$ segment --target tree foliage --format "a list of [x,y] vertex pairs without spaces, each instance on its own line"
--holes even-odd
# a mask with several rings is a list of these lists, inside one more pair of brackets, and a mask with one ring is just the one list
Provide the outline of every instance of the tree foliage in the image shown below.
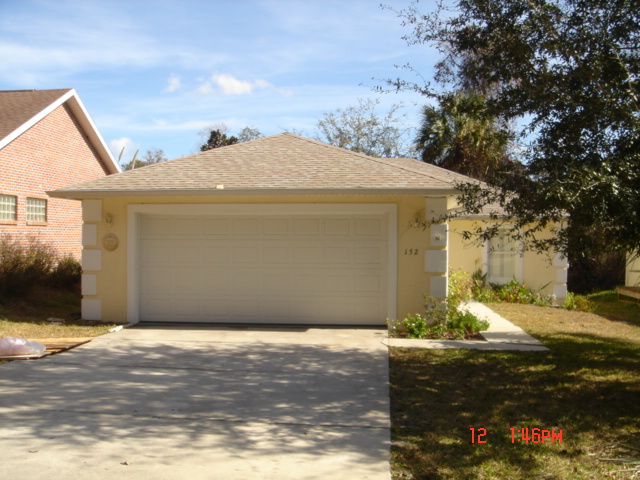
[[319,132],[315,138],[319,141],[374,157],[406,157],[416,155],[409,147],[409,140],[410,130],[404,123],[404,117],[397,115],[401,105],[395,105],[383,116],[377,115],[376,108],[380,103],[380,99],[358,99],[358,104],[324,114],[317,122],[316,126]]
[[[138,151],[135,152],[134,156],[131,161],[125,162],[122,166],[123,171],[139,168],[168,160],[163,150],[153,147],[147,150],[142,158],[143,159],[138,159],[137,156]],[[124,149],[120,153],[120,159],[121,159]]]
[[[638,106],[638,76],[640,72],[640,4],[635,0],[460,0],[453,9],[442,2],[436,10],[425,15],[419,12],[416,3],[400,13],[413,32],[408,37],[410,43],[434,45],[440,49],[442,60],[437,66],[436,80],[443,81],[452,89],[461,88],[470,78],[495,89],[487,104],[491,114],[520,125],[522,169],[497,175],[486,189],[478,185],[462,185],[461,203],[469,211],[479,211],[483,204],[494,203],[503,207],[513,235],[530,241],[528,245],[542,249],[551,246],[566,252],[570,240],[581,243],[596,232],[607,240],[605,248],[631,250],[640,248],[640,118]],[[431,97],[438,97],[438,92],[430,83],[420,84],[396,80],[387,82],[397,89],[413,89]],[[536,233],[548,225],[558,226],[556,238],[542,240]],[[481,239],[493,233],[484,231]]]
[[199,134],[202,139],[206,139],[206,142],[200,146],[200,151],[206,151],[211,149],[248,141],[263,137],[263,136],[259,129],[247,126],[240,130],[237,136],[229,135],[229,129],[227,125],[223,123],[219,123],[200,130]]
[[219,129],[212,129],[209,133],[206,143],[201,146],[200,149],[202,152],[217,148],[235,144],[239,142],[238,138],[234,136],[228,137],[226,133],[225,133]]
[[481,93],[460,90],[440,98],[438,108],[428,105],[423,108],[421,125],[416,140],[416,148],[423,162],[429,163],[479,179],[485,180],[497,172],[507,169],[517,168],[517,162],[510,159],[509,152],[511,134],[509,129],[487,111],[486,99]]
[[142,159],[145,165],[149,165],[166,161],[168,160],[163,150],[156,148],[152,147],[152,148],[146,151]]
[[251,127],[247,126],[239,131],[237,138],[239,143],[249,141],[263,137],[263,135],[258,128]]

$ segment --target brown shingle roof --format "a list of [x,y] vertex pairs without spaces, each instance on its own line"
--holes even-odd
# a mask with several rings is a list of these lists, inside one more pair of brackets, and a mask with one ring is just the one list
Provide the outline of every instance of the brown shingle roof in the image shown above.
[[414,193],[430,190],[453,192],[455,182],[469,180],[469,178],[413,159],[388,159],[371,157],[288,133],[284,133],[247,142],[210,150],[170,161],[160,163],[59,190],[53,193],[54,196],[78,198],[100,195],[178,195],[252,193],[256,194],[309,192],[380,193],[395,191]]
[[26,90],[0,91],[0,141],[6,137],[72,89],[53,89],[51,90]]
[[52,89],[50,90],[24,90],[0,91],[0,149],[11,143],[61,105],[64,104],[68,106],[85,134],[96,150],[97,154],[109,173],[115,173],[121,171],[119,166],[103,139],[74,89]]

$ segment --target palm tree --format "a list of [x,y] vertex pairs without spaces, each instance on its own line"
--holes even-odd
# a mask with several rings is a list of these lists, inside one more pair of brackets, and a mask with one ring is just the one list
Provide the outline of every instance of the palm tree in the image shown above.
[[459,91],[442,97],[437,108],[432,106],[424,106],[423,116],[416,140],[416,146],[422,160],[484,181],[504,167],[514,167],[518,164],[508,154],[512,135],[497,119],[489,114],[485,97],[481,94],[474,92]]

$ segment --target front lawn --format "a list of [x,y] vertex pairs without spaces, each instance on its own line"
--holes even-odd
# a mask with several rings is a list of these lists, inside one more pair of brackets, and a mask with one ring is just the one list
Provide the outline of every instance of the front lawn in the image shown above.
[[[392,418],[392,474],[394,479],[570,479],[631,478],[631,472],[611,473],[632,466],[600,461],[601,458],[625,454],[620,445],[627,444],[640,448],[640,318],[634,316],[640,309],[634,304],[617,305],[617,299],[610,296],[601,301],[592,297],[601,315],[528,305],[494,304],[490,307],[546,344],[551,352],[487,352],[467,350],[420,350],[395,348],[390,350]],[[525,442],[519,429],[527,428],[530,436],[534,428],[555,434],[555,442]],[[562,431],[562,444],[557,440]]]
[[[80,320],[80,297],[77,293],[70,291],[64,291],[41,287],[35,287],[33,291],[23,298],[0,301],[0,338],[7,337],[21,337],[29,339],[40,338],[64,338],[95,337],[106,333],[115,325],[107,324],[100,324]],[[63,320],[63,324],[55,325],[48,321],[49,317]]]

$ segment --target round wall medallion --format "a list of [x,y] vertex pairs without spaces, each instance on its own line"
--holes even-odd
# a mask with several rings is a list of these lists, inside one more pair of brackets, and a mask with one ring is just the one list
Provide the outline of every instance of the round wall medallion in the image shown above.
[[119,244],[119,240],[117,236],[116,235],[112,233],[107,233],[103,238],[103,244],[104,248],[108,251],[113,251],[117,248]]

